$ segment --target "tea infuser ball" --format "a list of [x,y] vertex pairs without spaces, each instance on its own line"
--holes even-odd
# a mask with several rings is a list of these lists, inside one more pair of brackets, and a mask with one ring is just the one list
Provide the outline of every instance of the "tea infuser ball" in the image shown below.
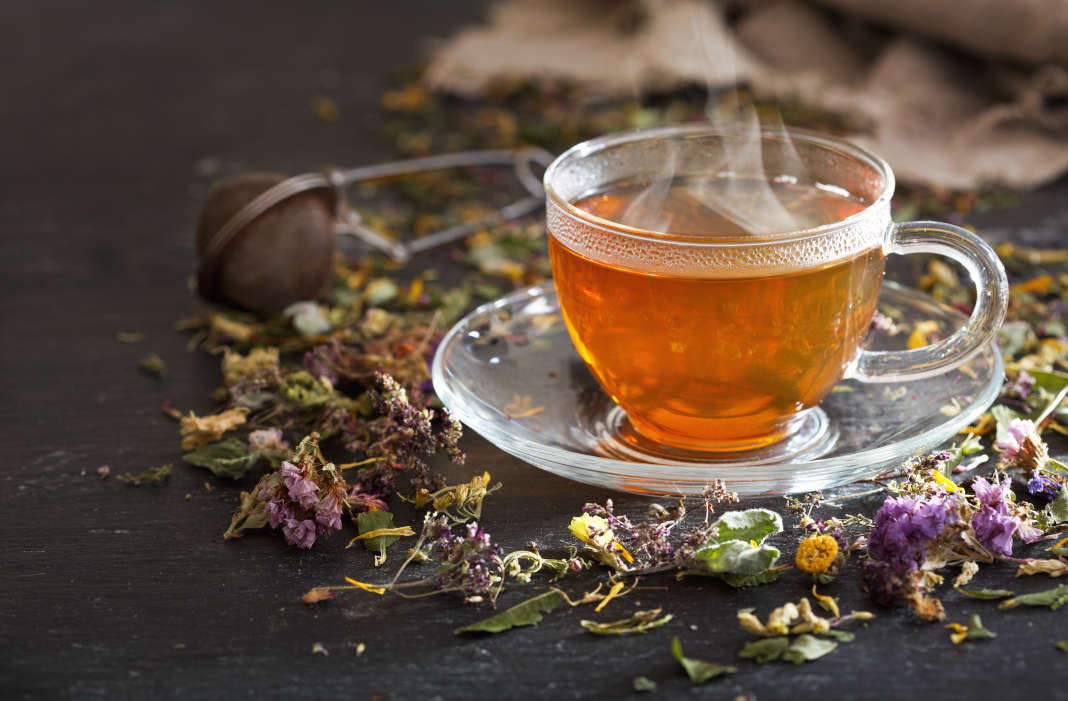
[[287,176],[271,173],[253,172],[222,180],[213,186],[199,216],[196,233],[197,250],[201,265],[197,285],[199,294],[209,301],[230,304],[263,314],[277,313],[292,303],[317,297],[328,285],[336,244],[335,223],[336,191],[329,187],[304,190],[272,204],[246,222],[236,221],[236,215],[247,211],[256,199],[285,181]]
[[[407,262],[411,256],[463,238],[480,228],[526,215],[542,207],[545,195],[531,165],[547,166],[553,157],[542,149],[527,147],[516,150],[490,150],[461,152],[378,164],[345,170],[335,168],[288,177],[273,173],[253,172],[222,180],[213,187],[199,217],[196,238],[200,266],[197,285],[199,294],[209,301],[230,304],[267,315],[283,310],[292,303],[316,298],[328,286],[338,234],[351,236],[398,262]],[[442,169],[495,165],[510,165],[527,195],[474,221],[468,221],[407,241],[394,240],[363,224],[358,213],[346,204],[345,188],[353,184]]]

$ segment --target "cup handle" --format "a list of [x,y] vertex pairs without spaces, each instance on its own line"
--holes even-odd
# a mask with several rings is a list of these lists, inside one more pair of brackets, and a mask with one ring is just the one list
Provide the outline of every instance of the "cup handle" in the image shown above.
[[992,338],[1005,318],[1008,300],[1008,283],[1004,269],[997,255],[982,239],[968,231],[950,224],[928,221],[891,224],[884,239],[884,251],[889,254],[932,253],[948,257],[962,265],[967,271],[977,291],[975,306],[966,324],[944,340],[920,348],[901,351],[860,351],[847,377],[869,383],[881,383],[920,379],[941,374],[963,363],[981,350]]

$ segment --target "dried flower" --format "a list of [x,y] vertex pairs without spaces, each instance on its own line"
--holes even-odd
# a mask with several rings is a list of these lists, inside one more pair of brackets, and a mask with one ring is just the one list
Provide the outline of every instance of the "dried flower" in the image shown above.
[[972,491],[981,506],[971,518],[971,526],[977,540],[991,552],[1011,557],[1013,537],[1020,528],[1021,522],[1019,518],[1011,513],[1010,506],[1012,497],[1009,483],[1005,481],[989,482],[981,477],[976,477],[972,483]]
[[1002,451],[1002,459],[1007,464],[1013,464],[1025,470],[1042,469],[1049,460],[1048,448],[1037,431],[1032,421],[1025,419],[1013,418],[1006,428],[1007,436],[995,443],[995,447]]
[[868,541],[869,559],[865,562],[862,574],[865,585],[874,601],[886,606],[901,597],[909,601],[922,617],[938,619],[943,615],[940,603],[925,596],[927,584],[919,570],[926,560],[931,544],[942,535],[944,529],[959,521],[957,496],[903,497],[888,497],[876,515]]
[[188,416],[181,418],[180,432],[183,437],[181,448],[186,451],[192,451],[218,440],[225,433],[245,423],[249,409],[244,407],[237,407],[217,414],[200,417],[190,411]]
[[798,568],[808,573],[817,574],[823,573],[831,566],[838,554],[839,548],[837,541],[832,535],[812,535],[801,542],[795,557],[795,562]]
[[290,444],[283,439],[283,435],[281,429],[275,428],[268,428],[251,431],[248,437],[248,446],[249,452],[272,450],[289,450]]
[[318,447],[318,434],[313,433],[302,440],[291,459],[282,461],[278,470],[263,477],[253,493],[243,495],[242,504],[225,536],[232,537],[240,534],[240,530],[250,527],[247,523],[248,516],[262,509],[261,525],[268,525],[274,529],[281,529],[288,543],[304,549],[310,549],[319,537],[342,529],[342,509],[348,505],[350,488],[332,463],[326,463]]
[[904,497],[888,497],[876,515],[868,543],[869,554],[872,559],[887,564],[900,576],[919,567],[924,561],[928,544],[936,539],[947,525],[958,518],[956,497]]
[[600,563],[618,570],[624,567],[619,557],[629,562],[633,562],[633,557],[622,544],[617,541],[607,519],[600,516],[584,513],[580,516],[574,517],[569,525],[569,529],[574,536],[586,544],[587,551]]
[[316,523],[312,520],[306,520],[288,519],[282,529],[287,542],[292,545],[305,549],[309,549],[314,545],[316,538]]
[[1027,483],[1028,494],[1047,502],[1052,501],[1059,496],[1061,489],[1061,485],[1056,481],[1041,474],[1036,469],[1032,474]]

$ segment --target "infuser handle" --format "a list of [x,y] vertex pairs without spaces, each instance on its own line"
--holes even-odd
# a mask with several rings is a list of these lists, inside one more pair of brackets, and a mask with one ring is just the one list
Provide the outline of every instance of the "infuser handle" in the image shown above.
[[922,348],[900,351],[860,351],[847,377],[865,382],[881,383],[920,379],[941,374],[962,364],[979,352],[989,343],[1005,318],[1008,300],[1008,282],[1001,262],[994,251],[981,238],[966,230],[950,224],[930,221],[919,221],[890,225],[885,236],[883,250],[888,254],[932,253],[950,258],[965,267],[976,290],[976,303],[966,324],[947,338]]

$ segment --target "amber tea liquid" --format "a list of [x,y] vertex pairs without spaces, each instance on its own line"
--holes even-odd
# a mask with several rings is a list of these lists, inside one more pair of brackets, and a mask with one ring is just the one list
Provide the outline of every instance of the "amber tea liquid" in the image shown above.
[[[674,275],[612,264],[597,259],[596,226],[582,233],[588,243],[583,256],[549,235],[550,255],[562,311],[577,350],[613,400],[625,410],[633,427],[645,438],[666,445],[697,450],[727,451],[753,449],[779,441],[792,430],[798,412],[817,405],[843,376],[871,322],[885,264],[880,245],[810,265],[806,258],[740,274],[730,266]],[[794,221],[792,230],[761,232],[746,231],[728,211],[707,204],[727,194],[726,181],[675,179],[650,203],[646,183],[619,185],[573,202],[575,207],[612,222],[654,222],[648,233],[699,241],[703,237],[759,238],[840,221],[865,207],[866,203],[840,190],[790,182],[754,181],[753,187],[769,188]],[[732,180],[729,194],[735,198],[747,188]]]

